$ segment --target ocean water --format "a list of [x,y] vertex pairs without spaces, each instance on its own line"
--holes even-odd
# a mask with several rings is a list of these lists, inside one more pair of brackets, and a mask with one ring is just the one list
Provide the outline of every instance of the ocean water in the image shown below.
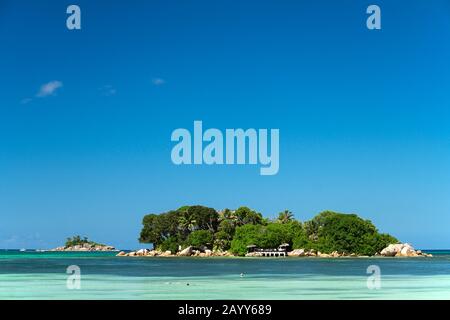
[[[342,258],[338,259],[306,258],[185,258],[173,257],[161,258],[141,257],[114,257],[115,253],[22,252],[0,250],[0,299],[450,299],[450,251],[426,251],[434,254],[434,258]],[[81,268],[80,289],[68,289],[67,284],[68,275],[65,270],[73,264]],[[379,267],[380,273],[380,289],[369,288],[367,268],[372,265]]]

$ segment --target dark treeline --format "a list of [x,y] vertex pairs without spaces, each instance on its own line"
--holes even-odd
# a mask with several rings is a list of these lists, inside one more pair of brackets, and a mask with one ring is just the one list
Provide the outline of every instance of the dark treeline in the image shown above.
[[295,219],[292,213],[287,210],[279,213],[277,218],[273,220],[265,218],[259,213],[247,207],[241,207],[235,210],[226,209],[219,212],[212,208],[197,205],[195,206],[185,206],[178,209],[159,214],[148,214],[143,219],[143,226],[139,240],[143,243],[152,243],[155,248],[162,251],[170,250],[173,254],[186,246],[201,247],[219,251],[228,251],[237,255],[244,255],[247,251],[247,246],[252,244],[262,248],[276,248],[283,243],[287,243],[294,249],[312,249],[326,253],[337,251],[342,253],[364,255],[373,255],[391,243],[398,243],[397,239],[387,234],[380,234],[371,221],[363,219],[354,214],[345,214],[328,211],[321,212],[312,219],[303,223]]

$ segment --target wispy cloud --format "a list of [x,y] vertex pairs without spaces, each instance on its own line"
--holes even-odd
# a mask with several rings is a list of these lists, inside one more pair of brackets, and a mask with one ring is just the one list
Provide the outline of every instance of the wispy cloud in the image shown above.
[[48,246],[39,233],[33,233],[25,235],[11,234],[7,235],[1,234],[0,237],[0,247],[8,249],[31,248],[47,248]]
[[[42,85],[39,90],[35,95],[34,97],[38,98],[42,98],[53,95],[55,94],[57,90],[63,86],[63,85],[62,81],[54,80],[49,82]],[[33,98],[25,98],[20,101],[21,104],[27,104],[33,101]]]
[[164,79],[160,78],[153,78],[152,81],[153,85],[158,86],[165,84],[167,82]]
[[55,94],[56,90],[62,87],[63,85],[64,84],[60,81],[55,80],[44,84],[41,86],[39,91],[36,95],[36,97],[46,97]]
[[25,98],[21,100],[20,103],[23,104],[27,104],[31,102],[33,100],[30,98]]
[[99,88],[101,95],[106,96],[112,96],[116,94],[117,92],[117,91],[113,86],[109,85],[106,85]]

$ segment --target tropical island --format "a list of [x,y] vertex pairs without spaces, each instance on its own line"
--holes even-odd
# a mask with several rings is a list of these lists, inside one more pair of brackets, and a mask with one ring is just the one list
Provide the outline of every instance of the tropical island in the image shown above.
[[90,240],[86,237],[82,237],[79,235],[67,238],[64,246],[58,247],[49,251],[118,251],[112,246],[101,244]]
[[294,219],[294,215],[288,210],[279,213],[276,219],[263,218],[262,214],[247,207],[240,207],[236,210],[226,209],[220,211],[204,206],[196,205],[194,206],[184,206],[178,209],[158,214],[149,214],[144,217],[142,222],[143,226],[138,240],[142,243],[150,243],[154,246],[152,250],[143,249],[130,252],[120,252],[118,256],[262,256],[267,252],[273,252],[275,256],[283,255],[288,256],[342,257],[349,256],[431,256],[414,249],[410,244],[400,243],[398,239],[386,233],[380,233],[371,221],[363,219],[355,214],[347,214],[330,211],[323,211],[310,220],[303,222]]

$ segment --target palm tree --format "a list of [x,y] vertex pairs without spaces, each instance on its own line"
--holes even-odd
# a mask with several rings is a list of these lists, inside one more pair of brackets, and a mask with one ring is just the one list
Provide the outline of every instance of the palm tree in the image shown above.
[[284,211],[279,213],[278,216],[277,221],[282,224],[287,223],[293,220],[294,216],[292,212],[288,210],[284,210]]
[[227,208],[223,210],[224,211],[219,212],[219,215],[222,220],[229,220],[233,219],[233,212],[229,209]]
[[187,235],[189,232],[194,230],[195,228],[196,222],[187,211],[185,212],[184,212],[180,215],[178,223],[179,223],[179,226],[184,234]]

